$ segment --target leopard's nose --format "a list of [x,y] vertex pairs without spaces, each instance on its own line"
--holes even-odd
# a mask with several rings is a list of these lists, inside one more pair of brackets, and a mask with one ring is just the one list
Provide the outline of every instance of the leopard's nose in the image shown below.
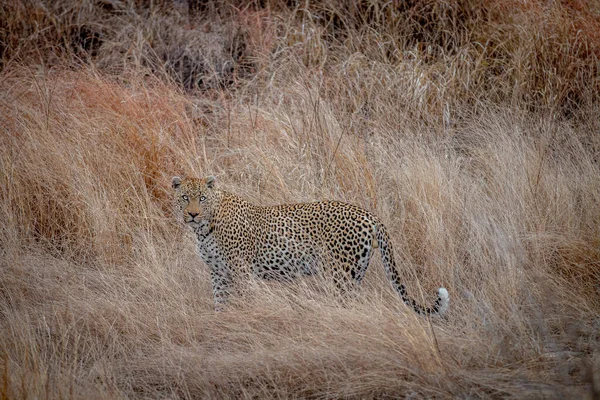
[[193,219],[200,214],[198,213],[189,213],[190,217]]

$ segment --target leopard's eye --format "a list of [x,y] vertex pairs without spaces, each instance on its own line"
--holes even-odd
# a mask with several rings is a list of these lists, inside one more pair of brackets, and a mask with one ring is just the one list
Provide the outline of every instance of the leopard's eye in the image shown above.
[[189,197],[186,195],[182,195],[181,198],[185,201],[189,201]]
[[206,198],[205,196],[201,196],[200,199],[201,202],[203,202],[207,199]]

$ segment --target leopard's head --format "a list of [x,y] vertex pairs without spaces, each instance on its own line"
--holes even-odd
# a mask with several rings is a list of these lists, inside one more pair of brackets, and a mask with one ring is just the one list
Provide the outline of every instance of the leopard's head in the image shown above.
[[214,187],[215,178],[212,176],[205,178],[181,178],[176,176],[172,178],[172,186],[174,190],[174,196],[176,213],[183,218],[183,222],[187,225],[195,226],[210,222],[214,213],[214,209],[218,201]]

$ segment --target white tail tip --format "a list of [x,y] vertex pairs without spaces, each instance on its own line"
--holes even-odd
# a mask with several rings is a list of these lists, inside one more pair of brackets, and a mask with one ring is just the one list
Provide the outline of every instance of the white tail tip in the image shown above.
[[438,291],[438,295],[440,300],[440,304],[438,310],[438,315],[442,315],[448,310],[449,306],[449,295],[447,289],[443,288],[439,288]]

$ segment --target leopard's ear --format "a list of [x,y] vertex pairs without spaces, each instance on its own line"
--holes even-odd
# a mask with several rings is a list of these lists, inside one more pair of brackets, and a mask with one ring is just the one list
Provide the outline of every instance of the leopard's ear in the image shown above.
[[205,179],[205,183],[207,187],[212,189],[214,186],[215,177],[214,176],[210,176]]
[[182,180],[180,177],[176,176],[175,175],[172,179],[172,188],[175,189],[179,188],[181,184]]

